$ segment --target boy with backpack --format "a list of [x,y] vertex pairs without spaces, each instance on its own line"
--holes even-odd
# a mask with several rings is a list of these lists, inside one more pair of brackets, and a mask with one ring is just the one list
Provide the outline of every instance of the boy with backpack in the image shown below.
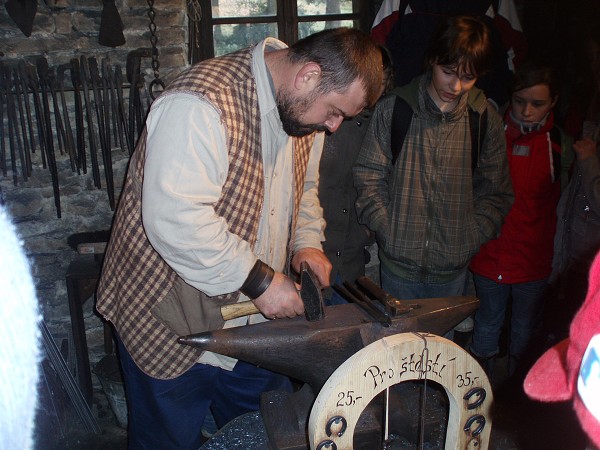
[[[503,220],[514,200],[507,161],[502,120],[483,92],[474,87],[477,78],[487,70],[490,56],[489,28],[479,18],[464,16],[453,16],[445,19],[432,41],[426,59],[428,70],[378,103],[353,171],[358,194],[356,206],[359,220],[375,232],[379,248],[382,287],[397,298],[408,299],[464,295],[469,262],[482,244],[497,236]],[[410,106],[411,115],[397,111],[407,107],[395,107],[397,97]]]

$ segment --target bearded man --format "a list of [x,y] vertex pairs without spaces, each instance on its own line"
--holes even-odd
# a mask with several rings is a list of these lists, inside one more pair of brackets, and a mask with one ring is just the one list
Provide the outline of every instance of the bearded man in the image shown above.
[[[334,132],[345,118],[352,117],[377,100],[382,78],[381,52],[366,34],[355,29],[336,28],[311,35],[290,46],[270,37],[252,47],[199,63],[179,75],[152,105],[144,130],[132,157],[112,229],[97,293],[97,310],[114,325],[127,396],[130,449],[197,449],[202,441],[201,426],[210,408],[218,427],[243,413],[258,410],[260,392],[292,388],[288,378],[243,362],[177,343],[177,336],[299,315],[305,311],[296,286],[288,274],[306,260],[323,286],[328,286],[331,265],[322,250],[324,222],[317,195],[319,162],[325,131]],[[262,313],[223,322],[220,306],[250,299]]]

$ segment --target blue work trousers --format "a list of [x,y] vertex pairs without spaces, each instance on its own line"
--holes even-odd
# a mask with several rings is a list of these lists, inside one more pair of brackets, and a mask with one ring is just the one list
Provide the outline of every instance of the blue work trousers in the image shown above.
[[500,284],[493,280],[474,273],[474,279],[477,295],[480,301],[480,308],[475,312],[474,322],[473,341],[471,349],[475,355],[484,358],[491,357],[498,354],[500,337],[508,306],[508,302],[512,297],[509,341],[509,354],[518,360],[523,358],[529,347],[533,338],[540,328],[541,324],[545,294],[548,286],[547,279],[515,284]]
[[407,299],[440,298],[465,295],[467,284],[467,275],[468,271],[466,269],[458,274],[453,280],[443,283],[427,283],[409,280],[401,278],[394,274],[382,264],[380,268],[382,288],[390,294],[395,297],[402,300]]
[[197,450],[202,444],[201,428],[210,407],[218,428],[238,416],[259,409],[261,393],[274,390],[293,391],[289,378],[238,360],[233,372],[203,364],[197,364],[179,377],[168,380],[160,380],[149,376],[140,370],[125,349],[121,341],[117,339],[119,355],[123,371],[128,409],[128,450]]

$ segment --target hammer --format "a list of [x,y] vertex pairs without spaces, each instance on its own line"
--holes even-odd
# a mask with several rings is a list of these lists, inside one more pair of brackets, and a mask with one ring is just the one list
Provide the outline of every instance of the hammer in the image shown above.
[[[302,262],[300,273],[301,287],[299,291],[300,297],[304,303],[306,320],[311,321],[317,321],[323,319],[324,315],[324,304],[321,289],[314,273],[307,262]],[[224,320],[228,320],[254,314],[260,312],[251,300],[245,302],[237,303],[221,307],[221,314]]]

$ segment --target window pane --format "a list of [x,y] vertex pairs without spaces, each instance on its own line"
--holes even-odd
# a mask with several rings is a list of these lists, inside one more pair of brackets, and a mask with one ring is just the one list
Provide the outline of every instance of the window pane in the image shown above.
[[341,27],[358,27],[358,24],[351,20],[344,20],[342,21],[330,21],[308,22],[302,22],[298,24],[299,39],[303,38],[314,33],[327,29]]
[[350,13],[354,12],[352,9],[353,0],[298,0],[297,4],[298,16],[313,15],[335,14],[344,13]]
[[276,0],[212,0],[212,14],[213,18],[240,17],[267,16],[272,16],[277,15]]
[[219,25],[213,27],[213,35],[215,50],[215,56],[226,54],[256,43],[267,37],[278,37],[277,23],[260,23],[258,24],[241,24]]

